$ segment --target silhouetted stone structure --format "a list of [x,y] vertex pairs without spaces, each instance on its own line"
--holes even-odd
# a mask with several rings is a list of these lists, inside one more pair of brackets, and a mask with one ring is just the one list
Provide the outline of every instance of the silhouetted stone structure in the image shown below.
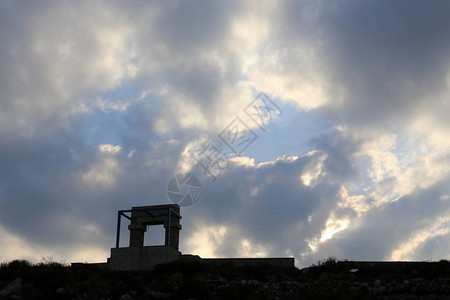
[[[103,264],[96,264],[100,267],[104,267],[114,270],[128,271],[141,270],[150,270],[157,264],[166,263],[177,260],[185,262],[195,261],[207,264],[218,265],[216,264],[230,263],[237,266],[244,265],[259,265],[266,264],[281,267],[293,267],[295,262],[293,257],[277,258],[202,258],[196,255],[187,254],[183,255],[178,251],[179,243],[179,233],[182,227],[180,223],[181,218],[179,205],[174,204],[169,205],[162,205],[133,207],[129,210],[122,210],[118,211],[117,230],[116,247],[111,249],[111,256],[108,260],[107,265]],[[165,241],[164,245],[156,246],[144,246],[144,235],[148,226],[163,225],[165,229]],[[120,229],[122,216],[131,221],[128,227],[130,234],[129,247],[119,247],[120,241]]]
[[[168,262],[179,259],[181,254],[178,250],[179,244],[179,232],[182,227],[180,223],[180,207],[174,203],[170,205],[163,205],[134,207],[130,210],[122,210],[118,212],[118,221],[116,247],[111,249],[111,256],[108,260],[109,268],[113,270],[145,270],[152,269],[154,265]],[[165,229],[165,241],[164,246],[144,246],[144,235],[148,226],[163,225]],[[131,224],[128,227],[130,234],[129,247],[119,248],[120,230],[121,217],[129,219]],[[126,214],[131,212],[131,217]]]
[[179,232],[182,227],[180,223],[181,216],[179,215],[180,211],[180,207],[175,204],[170,205],[147,206],[137,207],[133,207],[131,213],[131,223],[128,227],[130,234],[129,247],[144,247],[144,233],[146,232],[147,226],[158,225],[163,225],[166,232],[166,238],[165,245],[178,250],[179,244]]

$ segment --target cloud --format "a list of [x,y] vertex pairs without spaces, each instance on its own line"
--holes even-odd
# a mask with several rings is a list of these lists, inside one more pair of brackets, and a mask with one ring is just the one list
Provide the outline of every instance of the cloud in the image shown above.
[[[179,171],[197,172],[204,185],[203,197],[197,205],[184,211],[181,250],[208,256],[295,256],[300,266],[328,256],[356,259],[413,259],[448,258],[448,189],[450,163],[449,148],[449,40],[450,24],[446,14],[448,3],[413,1],[406,6],[400,1],[345,1],[331,4],[320,1],[248,1],[199,2],[170,1],[155,3],[114,1],[90,3],[42,1],[31,4],[19,1],[2,3],[0,11],[0,77],[0,211],[1,259],[11,259],[20,247],[25,257],[36,257],[44,253],[69,260],[100,260],[113,244],[116,211],[133,206],[168,203],[165,192],[168,180]],[[258,92],[266,92],[286,111],[265,132],[248,122],[259,138],[241,157],[230,154],[228,169],[213,184],[196,168],[195,153],[207,141],[214,140],[235,117],[245,117],[243,110]]]
[[65,124],[73,111],[79,105],[81,100],[91,93],[103,91],[117,87],[124,79],[133,77],[129,70],[133,64],[133,55],[128,48],[130,29],[125,23],[120,21],[123,17],[114,10],[106,10],[84,4],[73,6],[66,2],[50,2],[43,1],[30,5],[20,2],[3,3],[2,18],[4,25],[0,34],[4,39],[2,46],[3,58],[0,67],[2,71],[2,100],[1,129],[18,130],[27,134],[33,134],[37,128],[51,126],[52,122],[59,121],[55,125]]

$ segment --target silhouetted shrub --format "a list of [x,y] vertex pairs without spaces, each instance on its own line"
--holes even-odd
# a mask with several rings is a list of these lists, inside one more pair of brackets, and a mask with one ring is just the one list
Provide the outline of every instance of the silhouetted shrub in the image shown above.
[[328,272],[332,271],[336,271],[338,266],[338,259],[335,257],[327,257],[329,258],[322,260],[318,260],[315,265],[314,263],[311,267],[312,268],[320,269],[322,271]]
[[13,260],[13,261],[6,263],[4,263],[0,264],[0,279],[3,280],[10,281],[18,277],[25,279],[24,277],[29,277],[32,266],[33,265],[29,262],[25,260]]

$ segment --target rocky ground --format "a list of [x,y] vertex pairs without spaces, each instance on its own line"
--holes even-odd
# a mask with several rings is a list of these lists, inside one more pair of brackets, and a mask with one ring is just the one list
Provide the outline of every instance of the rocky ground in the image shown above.
[[247,266],[237,267],[227,264],[212,267],[199,263],[184,263],[178,262],[158,266],[151,272],[112,272],[87,265],[72,267],[52,262],[33,265],[25,261],[14,261],[0,265],[0,299],[117,299],[121,300],[154,299],[450,299],[450,263],[446,261],[425,263],[415,266],[402,267],[394,266],[390,267],[366,266],[349,269],[349,262],[340,262],[330,259],[304,269],[282,269],[269,266]]

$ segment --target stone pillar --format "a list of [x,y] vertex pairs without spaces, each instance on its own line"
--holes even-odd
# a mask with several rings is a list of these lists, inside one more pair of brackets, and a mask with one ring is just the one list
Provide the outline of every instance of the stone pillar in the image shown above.
[[143,247],[144,245],[144,234],[146,231],[146,226],[141,223],[136,222],[132,222],[132,224],[128,226],[130,233],[129,247]]
[[[179,248],[179,233],[181,229],[182,226],[178,223],[173,224],[173,222],[170,227],[170,234],[169,239],[170,247],[176,249],[174,250],[178,250]],[[164,227],[167,232],[167,225],[165,222]]]
[[[170,246],[176,250],[179,250],[179,238],[180,230],[182,229],[182,225],[180,223],[180,219],[172,215],[170,220],[171,222],[170,235],[169,239],[170,243]],[[173,205],[175,206],[171,206],[173,211],[178,212],[176,213],[180,214],[180,207],[177,205]]]

